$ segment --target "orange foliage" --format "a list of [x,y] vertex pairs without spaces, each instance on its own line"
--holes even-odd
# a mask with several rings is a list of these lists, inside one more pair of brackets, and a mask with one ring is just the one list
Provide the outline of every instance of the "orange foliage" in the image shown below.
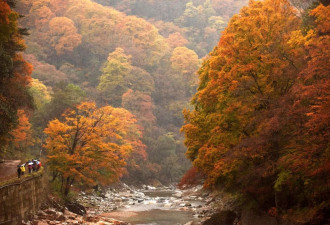
[[[10,138],[8,136],[17,123],[17,111],[21,108],[32,108],[32,99],[27,90],[30,80],[30,75],[32,71],[32,66],[26,62],[18,52],[25,50],[25,44],[22,38],[22,33],[18,26],[18,22],[19,14],[12,10],[6,1],[0,0],[0,47],[1,51],[0,56],[0,107],[0,145],[4,146]],[[4,148],[0,148],[1,151]]]
[[147,125],[155,122],[155,117],[153,113],[153,105],[151,97],[148,95],[138,91],[134,91],[130,89],[125,93],[123,94],[122,99],[122,106],[127,109],[139,118],[139,120],[143,125]]
[[74,48],[80,45],[82,39],[81,35],[77,33],[77,30],[75,26],[73,21],[66,17],[54,17],[49,23],[49,30],[50,28],[49,34],[51,38],[50,40],[50,44],[55,48],[57,54],[60,55],[70,52],[72,52]]
[[9,6],[5,1],[1,0],[0,3],[0,23],[3,24],[8,24],[9,22],[8,16],[11,11],[11,10]]
[[171,48],[182,47],[186,45],[187,43],[188,45],[188,40],[184,37],[178,32],[174,32],[176,33],[171,33],[168,37],[166,41],[167,41],[167,42]]
[[[239,15],[234,16],[225,30],[217,46],[200,69],[200,81],[198,91],[192,101],[196,110],[183,112],[187,123],[182,129],[185,133],[186,139],[185,143],[188,148],[187,155],[198,169],[207,176],[205,186],[212,187],[219,185],[227,190],[241,192],[247,199],[251,199],[272,216],[280,216],[282,212],[305,207],[309,209],[325,209],[330,205],[323,202],[322,197],[329,195],[330,176],[329,143],[330,105],[329,96],[330,84],[329,79],[330,57],[329,17],[330,7],[321,5],[310,12],[315,21],[314,27],[303,34],[300,24],[301,20],[291,5],[285,0],[267,0],[263,1],[250,1],[249,6],[242,9]],[[316,213],[311,213],[305,222],[317,217]]]
[[139,129],[135,126],[136,121],[132,114],[124,109],[108,107],[96,108],[95,103],[91,102],[83,102],[73,110],[69,110],[63,114],[64,119],[63,123],[57,119],[50,122],[44,132],[48,135],[45,146],[48,151],[48,165],[51,170],[66,181],[62,188],[63,194],[68,195],[71,185],[75,182],[81,182],[90,185],[111,183],[117,180],[124,172],[125,161],[133,151],[142,151],[143,147],[140,141],[141,133]]
[[13,130],[12,130],[10,134],[13,136],[13,140],[12,141],[15,147],[18,148],[22,148],[32,145],[31,134],[31,125],[28,118],[25,113],[24,110],[18,110],[18,123],[17,127]]

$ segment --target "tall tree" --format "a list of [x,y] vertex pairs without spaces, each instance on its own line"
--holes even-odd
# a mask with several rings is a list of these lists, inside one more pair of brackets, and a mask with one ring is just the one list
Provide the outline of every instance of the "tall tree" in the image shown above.
[[[290,4],[284,0],[268,0],[263,2],[257,1],[251,1],[248,7],[244,7],[239,14],[233,17],[223,34],[216,49],[212,52],[209,59],[205,61],[200,71],[200,84],[199,89],[193,100],[196,109],[191,112],[185,112],[185,118],[189,123],[182,128],[186,136],[187,154],[197,167],[207,175],[206,185],[214,186],[220,183],[226,187],[233,190],[236,188],[243,189],[247,196],[252,196],[261,205],[266,207],[272,195],[272,185],[276,176],[276,171],[271,169],[278,157],[277,150],[282,143],[276,134],[276,120],[269,120],[275,123],[271,125],[266,123],[273,113],[270,109],[275,110],[278,100],[288,93],[299,71],[297,69],[302,63],[297,51],[288,44],[291,33],[299,28],[299,20]],[[273,139],[267,139],[265,127],[269,128],[273,126]],[[259,196],[262,191],[265,195]],[[267,176],[263,174],[267,171]]]
[[7,1],[1,0],[0,3],[0,125],[0,143],[1,147],[0,152],[2,152],[6,142],[9,133],[15,126],[18,122],[18,118],[17,113],[18,109],[25,107],[26,109],[33,108],[32,99],[27,91],[30,80],[30,75],[32,71],[32,66],[26,62],[18,52],[23,51],[25,48],[24,42],[22,38],[25,33],[26,35],[26,29],[18,27],[17,21],[19,17],[19,14],[12,10],[9,4],[12,1]]
[[50,44],[56,51],[57,55],[62,55],[67,54],[73,51],[73,49],[80,45],[81,43],[81,39],[82,39],[81,35],[77,33],[77,30],[72,20],[66,17],[55,17],[49,21],[49,26]]
[[102,93],[104,100],[112,105],[117,106],[121,106],[121,99],[123,94],[128,90],[129,86],[128,80],[131,75],[131,71],[132,69],[130,56],[125,54],[123,49],[117,48],[115,51],[109,54],[107,61],[102,69],[103,73],[100,78],[100,82],[98,86],[98,90]]
[[324,201],[324,196],[329,196],[330,180],[329,130],[330,118],[329,112],[330,101],[329,97],[330,87],[330,81],[329,77],[330,71],[330,37],[329,33],[330,13],[330,6],[325,7],[321,4],[310,12],[315,24],[304,37],[300,31],[296,36],[295,43],[305,49],[308,57],[307,67],[302,70],[293,88],[293,94],[291,102],[289,106],[288,116],[292,123],[291,128],[285,134],[290,140],[279,161],[279,166],[281,170],[276,183],[277,190],[281,193],[285,193],[284,197],[291,196],[291,201],[300,206],[307,208],[311,212],[307,217],[302,211],[299,215],[307,220],[313,220],[320,224],[327,224],[327,208],[330,205]]
[[11,141],[12,147],[13,147],[15,151],[19,151],[24,154],[25,154],[28,147],[32,145],[33,141],[32,140],[32,134],[31,125],[29,121],[29,119],[25,113],[24,110],[18,110],[18,124],[16,128],[10,132],[11,137],[12,135]]
[[97,109],[95,103],[91,102],[83,102],[74,109],[70,110],[63,114],[63,122],[57,119],[50,122],[44,132],[48,135],[45,146],[48,152],[48,163],[50,170],[54,173],[54,178],[58,177],[61,182],[61,191],[65,196],[69,193],[71,185],[76,182],[80,182],[87,185],[106,184],[116,181],[124,172],[125,161],[129,156],[133,149],[137,140],[134,136],[140,137],[141,133],[135,125],[136,121],[132,114],[123,109],[107,106]]
[[329,51],[329,8],[321,5],[312,11],[315,20],[312,29],[301,28],[301,20],[288,2],[284,0],[267,0],[265,1],[251,1],[248,7],[243,8],[239,15],[233,17],[220,40],[218,45],[200,69],[200,82],[198,91],[193,99],[194,111],[185,111],[186,124],[182,129],[186,134],[187,155],[198,169],[207,177],[205,185],[211,187],[220,185],[228,191],[241,193],[245,199],[273,215],[289,220],[313,221],[321,225],[326,221],[328,204],[320,197],[329,195],[329,155],[328,138],[329,114]]

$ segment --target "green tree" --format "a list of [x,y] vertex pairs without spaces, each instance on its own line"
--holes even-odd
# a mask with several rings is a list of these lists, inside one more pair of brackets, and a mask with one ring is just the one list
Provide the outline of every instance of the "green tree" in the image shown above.
[[102,95],[104,100],[112,105],[117,106],[121,106],[121,100],[122,96],[128,89],[130,84],[127,82],[130,76],[131,78],[131,72],[132,68],[130,60],[131,57],[125,54],[123,49],[117,48],[114,52],[110,53],[106,62],[102,70],[102,74],[100,78],[100,82],[98,86],[98,89]]
[[55,118],[60,118],[62,113],[67,109],[73,107],[84,100],[86,96],[85,92],[78,86],[74,84],[59,83],[53,88],[52,99],[47,106],[46,114],[47,121],[51,120]]

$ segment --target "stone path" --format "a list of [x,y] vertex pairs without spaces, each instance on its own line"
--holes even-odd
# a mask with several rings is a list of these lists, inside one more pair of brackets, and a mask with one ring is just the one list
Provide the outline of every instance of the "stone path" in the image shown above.
[[15,176],[17,172],[17,165],[19,165],[21,161],[19,160],[6,160],[2,163],[0,163],[0,181],[5,179],[9,177]]

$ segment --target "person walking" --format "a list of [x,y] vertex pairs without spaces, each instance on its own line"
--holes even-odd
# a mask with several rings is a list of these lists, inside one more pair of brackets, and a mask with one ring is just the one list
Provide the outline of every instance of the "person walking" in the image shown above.
[[21,176],[21,167],[22,166],[18,165],[17,172],[18,178],[22,177]]
[[35,160],[31,161],[33,162],[32,168],[34,173],[35,172],[37,171],[37,160]]
[[22,164],[21,167],[21,175],[24,175],[25,171],[25,164]]
[[41,166],[41,164],[40,160],[37,160],[37,170],[38,172]]
[[31,162],[28,163],[28,169],[30,175],[32,171],[32,167],[33,163]]

